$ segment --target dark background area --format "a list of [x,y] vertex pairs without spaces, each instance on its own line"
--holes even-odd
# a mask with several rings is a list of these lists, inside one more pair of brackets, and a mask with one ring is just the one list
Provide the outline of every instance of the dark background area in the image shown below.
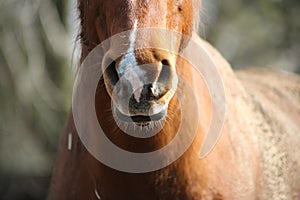
[[[59,135],[62,131],[71,102],[72,85],[78,56],[75,46],[76,40],[76,9],[75,0],[70,1],[52,0],[1,0],[0,5],[0,200],[37,200],[45,198],[54,161]],[[201,35],[215,46],[235,68],[246,66],[270,67],[300,73],[300,0],[229,0],[225,1],[217,0],[203,0],[202,23],[199,31]]]

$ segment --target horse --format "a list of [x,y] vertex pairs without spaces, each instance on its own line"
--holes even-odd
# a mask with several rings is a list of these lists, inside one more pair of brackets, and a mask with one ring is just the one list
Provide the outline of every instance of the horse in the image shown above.
[[[262,68],[246,68],[234,71],[218,51],[197,35],[201,5],[200,0],[163,0],[159,1],[141,0],[78,0],[78,5],[81,30],[80,35],[82,64],[91,51],[108,38],[127,30],[134,34],[136,29],[151,27],[168,29],[189,36],[202,46],[213,61],[223,82],[225,95],[226,112],[224,124],[218,141],[210,153],[203,158],[199,159],[199,151],[213,114],[211,97],[204,79],[196,76],[189,63],[170,52],[159,49],[146,48],[135,50],[112,60],[98,83],[94,100],[97,119],[109,139],[115,144],[128,151],[142,153],[157,150],[168,144],[174,138],[182,119],[187,125],[184,133],[188,135],[190,122],[194,117],[192,112],[181,113],[178,108],[189,109],[190,104],[179,105],[178,99],[188,88],[175,81],[178,76],[183,76],[191,87],[198,105],[198,124],[195,137],[187,150],[176,160],[163,168],[143,173],[134,173],[117,170],[98,161],[87,149],[79,136],[72,111],[70,112],[66,127],[61,137],[56,162],[53,173],[48,200],[75,199],[99,199],[104,200],[139,199],[188,200],[263,199],[300,199],[300,153],[298,149],[300,142],[300,77],[294,74]],[[127,95],[131,94],[128,107],[124,99],[113,92],[116,83],[121,77],[119,72],[126,60],[134,60],[135,66],[129,65],[136,71],[146,73],[151,70],[151,82],[159,82],[159,85],[145,84],[133,92],[134,80],[129,78],[121,83],[120,90]],[[158,121],[165,120],[160,130],[155,136],[147,138],[138,138],[125,134],[118,126],[114,119],[115,115],[123,120],[132,119],[129,123],[139,127],[146,127],[152,123],[150,115],[155,115]],[[171,40],[166,33],[155,37],[146,33],[129,38],[129,44],[163,44]],[[190,41],[183,40],[180,36],[172,40],[175,51],[183,51]],[[110,44],[103,59],[110,59],[108,52],[116,51],[114,46]],[[160,74],[164,74],[165,79],[159,80]],[[147,68],[139,67],[151,63]],[[99,141],[93,140],[96,147]]]

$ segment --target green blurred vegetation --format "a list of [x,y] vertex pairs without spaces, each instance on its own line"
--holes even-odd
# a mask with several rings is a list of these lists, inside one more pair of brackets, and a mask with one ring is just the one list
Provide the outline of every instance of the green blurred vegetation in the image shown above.
[[[76,33],[74,29],[75,1],[45,0],[1,0],[0,5],[0,200],[23,200],[44,199],[46,194],[59,136],[62,131],[71,102],[72,83],[75,70],[71,68],[72,54],[75,42]],[[278,68],[300,73],[300,0],[229,0],[225,1],[217,0],[203,0],[201,35],[212,43],[228,60],[234,68],[245,66],[264,66]],[[78,60],[75,55],[74,64]]]
[[59,133],[62,131],[71,100],[73,72],[70,66],[71,55],[73,46],[68,29],[67,1],[31,0],[1,0],[0,6],[0,114],[0,199],[4,200],[23,199],[43,199],[45,194],[57,146]]

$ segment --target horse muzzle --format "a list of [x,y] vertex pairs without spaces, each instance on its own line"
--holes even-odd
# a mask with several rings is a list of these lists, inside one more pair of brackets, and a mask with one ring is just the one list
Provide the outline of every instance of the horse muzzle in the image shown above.
[[116,116],[122,121],[139,123],[143,122],[156,121],[163,119],[167,113],[168,104],[175,92],[177,88],[178,79],[176,74],[175,67],[171,67],[168,61],[164,60],[160,62],[143,64],[138,66],[135,62],[131,62],[127,55],[127,60],[119,62],[115,61],[109,61],[111,62],[105,70],[104,73],[104,81],[108,92],[112,99],[112,106]]

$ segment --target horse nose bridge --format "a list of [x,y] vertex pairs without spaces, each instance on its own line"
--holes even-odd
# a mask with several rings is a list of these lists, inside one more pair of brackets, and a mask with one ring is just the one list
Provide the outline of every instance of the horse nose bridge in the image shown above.
[[172,70],[171,68],[175,69],[175,56],[170,51],[162,49],[148,48],[142,48],[144,49],[139,49],[135,50],[134,54],[137,65],[140,70],[144,72],[145,77],[147,82],[153,82],[157,81],[158,77],[160,76],[163,69],[163,66],[167,66]]
[[165,60],[167,60],[171,63],[174,63],[175,59],[175,57],[173,53],[168,49],[158,48],[139,48],[134,51],[134,55],[137,62],[140,65],[151,63],[161,63]]
[[138,74],[142,74],[144,76],[140,78],[142,79],[144,84],[154,83],[158,79],[159,75],[161,72],[162,66],[158,63],[147,63],[149,64],[138,65],[136,70],[141,72]]

